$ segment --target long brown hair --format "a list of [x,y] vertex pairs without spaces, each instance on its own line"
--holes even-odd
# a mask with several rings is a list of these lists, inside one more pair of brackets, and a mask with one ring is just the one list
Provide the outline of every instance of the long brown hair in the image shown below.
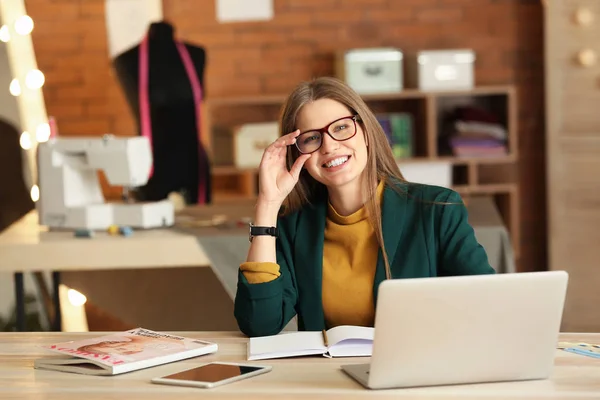
[[[360,96],[352,89],[340,80],[330,77],[320,77],[308,82],[301,82],[288,97],[282,109],[280,127],[282,136],[295,130],[297,118],[303,106],[311,102],[321,99],[327,99],[334,100],[344,105],[354,114],[358,115],[367,143],[367,162],[362,181],[368,197],[366,207],[369,220],[375,231],[377,240],[383,255],[387,280],[391,278],[390,264],[385,249],[382,228],[381,207],[376,198],[376,189],[374,182],[383,181],[385,185],[394,182],[406,182],[400,171],[384,132],[373,113]],[[313,179],[304,168],[298,182],[286,199],[284,206],[284,213],[293,212],[302,208],[319,194],[326,192],[325,186]],[[289,146],[287,154],[287,164],[290,169],[299,154],[295,146]],[[392,184],[393,189],[397,186]]]

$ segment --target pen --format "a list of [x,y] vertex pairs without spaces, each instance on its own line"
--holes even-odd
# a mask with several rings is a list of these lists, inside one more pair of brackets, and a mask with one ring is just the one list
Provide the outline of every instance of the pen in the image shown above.
[[325,347],[329,347],[328,341],[327,334],[325,330],[322,330],[322,331],[324,342]]

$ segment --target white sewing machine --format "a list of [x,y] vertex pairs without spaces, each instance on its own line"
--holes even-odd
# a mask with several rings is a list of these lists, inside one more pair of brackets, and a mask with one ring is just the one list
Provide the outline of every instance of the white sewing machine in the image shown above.
[[40,225],[59,228],[86,229],[94,230],[107,229],[110,225],[127,226],[134,228],[150,228],[173,225],[174,220],[174,205],[168,200],[144,203],[106,203],[98,178],[97,170],[102,170],[110,184],[129,188],[138,187],[147,183],[152,166],[152,154],[149,141],[141,136],[135,137],[117,138],[111,135],[106,135],[101,138],[69,138],[59,137],[40,144],[38,148],[38,163],[40,196],[37,206]]

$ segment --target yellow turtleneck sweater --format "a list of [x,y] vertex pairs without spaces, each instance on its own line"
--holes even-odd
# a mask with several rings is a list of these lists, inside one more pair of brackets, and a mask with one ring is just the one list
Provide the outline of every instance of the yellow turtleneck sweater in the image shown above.
[[[351,215],[345,216],[339,215],[329,203],[324,238],[322,288],[322,300],[325,319],[328,328],[340,325],[374,326],[373,284],[378,252],[379,248],[374,230],[368,219],[366,207],[363,207]],[[280,274],[278,265],[273,263],[247,262],[240,265],[241,269],[249,283],[262,283],[276,279]],[[382,181],[377,188],[377,201],[381,201],[383,190]]]

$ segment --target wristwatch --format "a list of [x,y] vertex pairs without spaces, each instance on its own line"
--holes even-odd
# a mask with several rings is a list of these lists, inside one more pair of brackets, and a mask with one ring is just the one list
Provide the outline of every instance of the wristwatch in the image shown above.
[[278,237],[278,230],[276,227],[272,227],[256,226],[251,223],[249,225],[249,241],[252,242],[253,238],[256,236],[262,236],[266,235],[269,236]]

